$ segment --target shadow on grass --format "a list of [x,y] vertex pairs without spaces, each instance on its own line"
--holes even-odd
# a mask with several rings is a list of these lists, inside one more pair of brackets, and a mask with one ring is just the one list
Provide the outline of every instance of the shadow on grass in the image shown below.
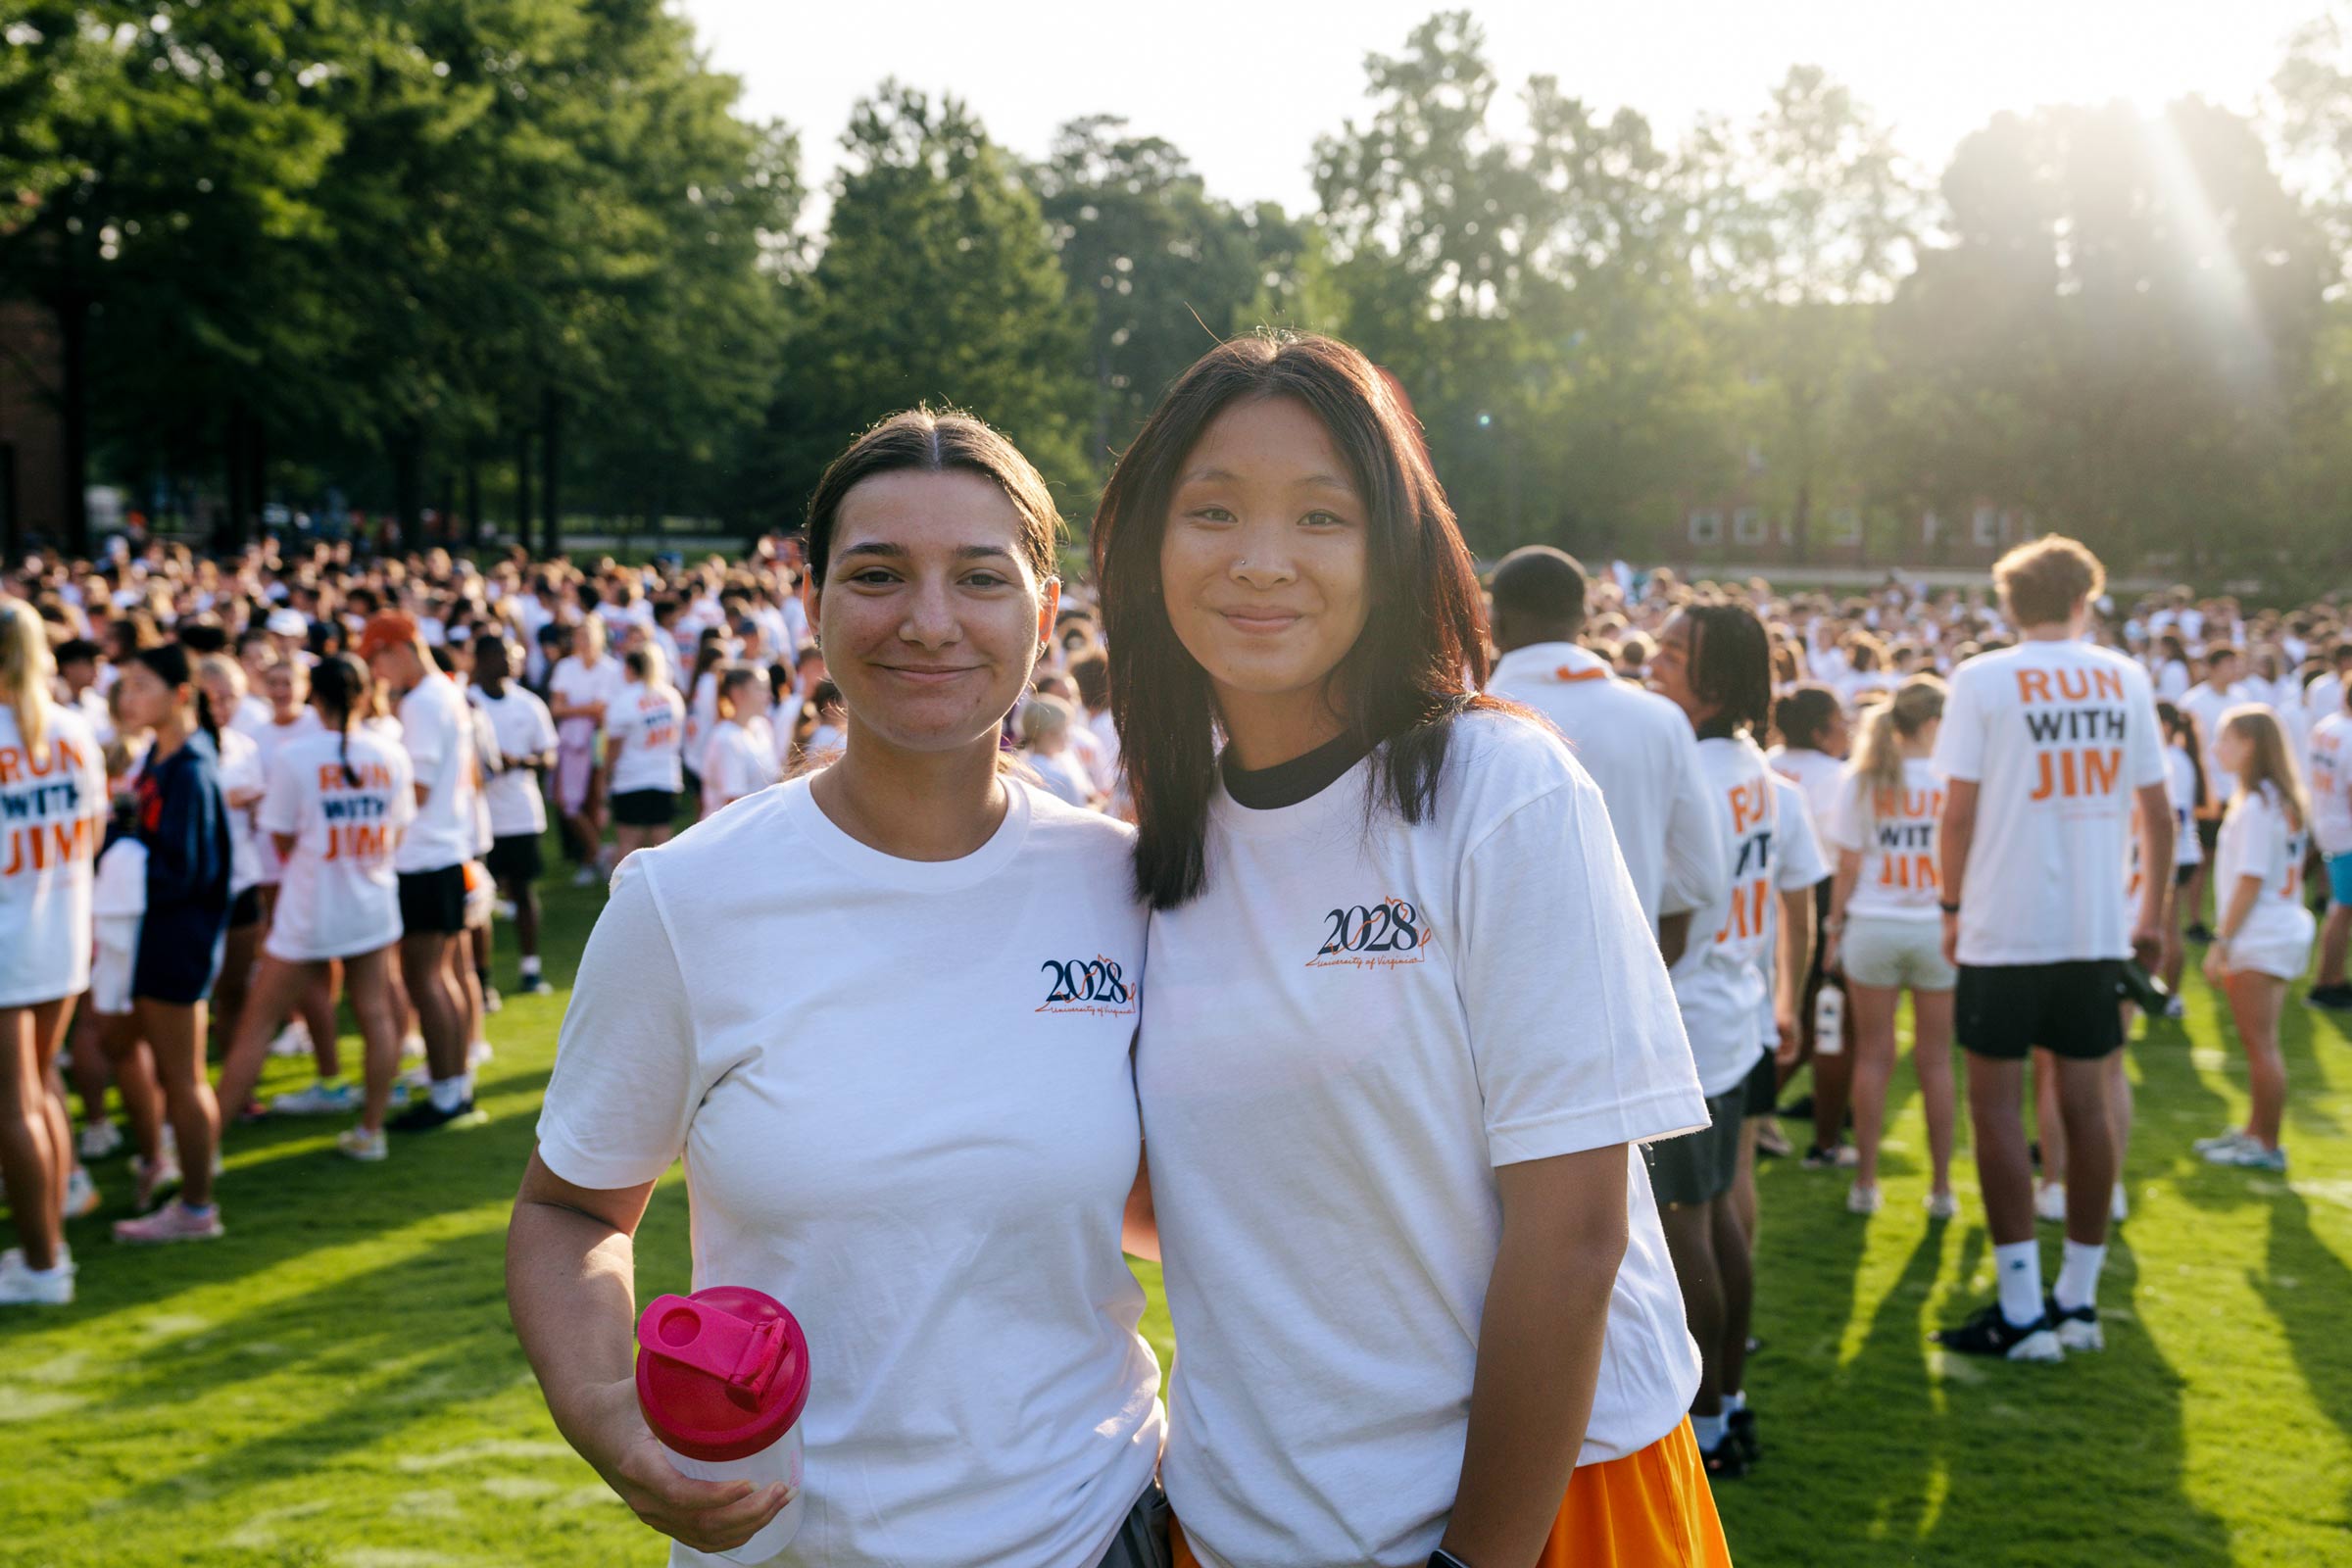
[[[2289,1190],[2271,1200],[2271,1222],[2264,1269],[2248,1281],[2282,1326],[2296,1364],[2317,1408],[2352,1441],[2352,1334],[2348,1334],[2347,1305],[2352,1302],[2352,1269],[2314,1232],[2306,1199]],[[2352,1512],[2352,1477],[2346,1477],[2346,1498],[2337,1506]]]

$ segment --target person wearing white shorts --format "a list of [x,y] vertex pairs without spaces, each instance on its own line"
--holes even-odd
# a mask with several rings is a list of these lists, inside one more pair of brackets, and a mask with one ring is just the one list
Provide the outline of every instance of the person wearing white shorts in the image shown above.
[[1829,826],[1838,856],[1828,924],[1829,962],[1842,969],[1854,1011],[1853,1109],[1858,1158],[1846,1204],[1852,1213],[1871,1214],[1881,1206],[1878,1166],[1887,1094],[1897,1050],[1896,1014],[1903,990],[1912,992],[1914,1012],[1914,1062],[1929,1129],[1933,1183],[1927,1200],[1932,1218],[1948,1219],[1958,1211],[1949,1179],[1957,1105],[1949,1054],[1957,968],[1944,955],[1939,914],[1939,827],[1946,792],[1929,760],[1941,723],[1946,689],[1940,679],[1918,675],[1869,711]]

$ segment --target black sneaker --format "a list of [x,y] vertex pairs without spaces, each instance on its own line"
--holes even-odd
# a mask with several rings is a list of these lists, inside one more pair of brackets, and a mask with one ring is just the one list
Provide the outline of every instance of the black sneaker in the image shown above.
[[2061,1307],[2053,1294],[2046,1294],[2044,1305],[2045,1319],[2052,1327],[2059,1344],[2065,1351],[2099,1351],[2106,1348],[2095,1303],[2069,1309]]
[[1752,1468],[1760,1459],[1760,1446],[1757,1436],[1756,1418],[1752,1409],[1743,1407],[1733,1412],[1727,1419],[1727,1443],[1737,1448],[1745,1466]]
[[1801,1162],[1803,1168],[1809,1170],[1851,1168],[1858,1164],[1858,1152],[1852,1146],[1841,1143],[1826,1150],[1817,1145],[1809,1145]]
[[1710,1450],[1702,1450],[1702,1462],[1709,1481],[1741,1479],[1748,1473],[1748,1462],[1736,1437],[1728,1432],[1716,1447]]
[[1778,1108],[1775,1113],[1779,1118],[1803,1121],[1809,1121],[1813,1113],[1813,1097],[1809,1094],[1798,1098]]
[[2208,945],[2213,939],[2213,933],[2201,920],[2189,925],[2183,933],[2184,940]]
[[2352,1011],[2352,985],[2340,985],[2328,987],[2315,987],[2307,993],[2307,1003],[2313,1006],[2331,1011]]
[[476,1110],[474,1101],[469,1096],[454,1110],[442,1110],[428,1097],[413,1104],[403,1113],[386,1124],[388,1130],[395,1132],[418,1132],[438,1130],[453,1125],[469,1126],[487,1118]]
[[1959,1327],[1932,1332],[1931,1341],[1962,1353],[2022,1361],[2054,1362],[2062,1360],[2065,1352],[2046,1315],[2037,1317],[2033,1323],[2022,1327],[2010,1324],[1995,1301],[1983,1308]]

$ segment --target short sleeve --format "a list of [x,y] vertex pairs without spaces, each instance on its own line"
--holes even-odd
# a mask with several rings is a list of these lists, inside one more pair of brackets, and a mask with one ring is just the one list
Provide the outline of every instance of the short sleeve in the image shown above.
[[394,748],[388,760],[394,774],[394,787],[390,793],[388,823],[395,828],[404,829],[414,821],[417,809],[414,787],[414,773],[406,754]]
[[401,715],[403,743],[418,776],[432,774],[454,742],[452,714],[440,705],[422,699],[413,704],[403,704]]
[[1866,788],[1859,775],[1849,774],[1841,783],[1837,806],[1827,826],[1829,847],[1862,854],[1868,847],[1868,823],[1863,809]]
[[264,794],[257,818],[259,828],[268,833],[292,835],[299,831],[300,794],[290,749],[281,749],[271,760],[267,774]]
[[2128,687],[2132,705],[2127,728],[2128,776],[2132,787],[2136,789],[2166,782],[2167,770],[2162,727],[2151,689],[2143,677],[2132,681]]
[[245,744],[232,747],[226,746],[226,735],[235,732],[224,732],[224,750],[221,777],[223,795],[232,798],[253,795],[265,789],[267,782],[259,750],[248,737],[238,736]]
[[522,694],[527,700],[526,705],[533,725],[532,744],[529,749],[534,756],[557,748],[559,737],[548,706],[533,695],[526,692]]
[[1662,1139],[1706,1125],[1708,1118],[1692,1056],[1663,962],[1625,866],[1596,785],[1581,774],[1513,810],[1466,855],[1457,884],[1457,976],[1484,1110],[1491,1163],[1498,1166],[1616,1145]]
[[1775,875],[1776,886],[1784,891],[1812,887],[1830,874],[1800,791],[1791,786],[1783,790],[1776,785],[1780,798]]
[[2284,863],[2288,837],[2283,816],[2267,791],[2258,790],[2247,794],[2243,808],[2248,817],[2245,827],[2245,858],[2239,868],[2241,876],[2256,876],[2267,886],[2282,878],[2287,868]]
[[558,1054],[538,1123],[539,1154],[550,1170],[568,1183],[594,1190],[626,1190],[658,1179],[683,1152],[693,1115],[709,1086],[700,1080],[690,1000],[666,922],[639,857],[621,865],[582,956],[559,1039]]
[[1676,914],[1713,907],[1732,882],[1732,866],[1721,814],[1711,797],[1695,738],[1683,724],[1674,735],[1673,794],[1668,813],[1666,868],[1659,906],[1661,913]]
[[1961,667],[1950,682],[1942,720],[1933,758],[1934,768],[1946,779],[1974,783],[1982,779],[1985,717],[1978,692],[1980,683],[1967,665]]

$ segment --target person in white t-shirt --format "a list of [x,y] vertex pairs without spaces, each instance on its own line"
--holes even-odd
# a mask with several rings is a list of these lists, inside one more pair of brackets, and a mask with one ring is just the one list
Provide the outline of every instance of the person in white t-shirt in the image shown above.
[[[1133,881],[1154,905],[1137,1064],[1158,1242],[1178,1345],[1163,1479],[1183,1531],[1175,1561],[1214,1568],[1423,1564],[1435,1550],[1479,1563],[1665,1561],[1668,1535],[1698,1563],[1728,1563],[1686,1416],[1698,1370],[1638,1145],[1693,1129],[1705,1111],[1654,935],[1623,864],[1599,790],[1554,734],[1471,688],[1486,673],[1479,584],[1412,424],[1360,353],[1325,338],[1232,339],[1177,380],[1114,470],[1093,529],[1114,701],[1140,827]],[[1621,1531],[1615,1552],[1591,1549],[1604,1513]]]
[[548,704],[559,732],[558,760],[554,776],[553,801],[570,832],[569,846],[581,859],[574,886],[590,886],[597,882],[607,811],[607,780],[596,750],[596,738],[624,678],[619,662],[607,652],[604,619],[591,613],[570,629],[571,652],[556,663],[549,677]]
[[[1994,1254],[1998,1298],[1937,1340],[1960,1352],[2043,1361],[2104,1347],[2095,1303],[2118,1167],[2111,1081],[2123,1044],[2118,991],[2124,958],[2159,959],[2169,885],[2163,876],[2146,877],[2136,917],[2128,917],[2115,886],[2136,808],[2143,865],[2172,864],[2173,822],[2160,725],[2147,673],[2129,659],[2082,641],[2104,569],[2080,542],[2052,534],[2009,552],[1993,571],[2021,643],[1966,662],[1954,672],[1934,761],[1947,783],[1939,849],[1945,956],[1958,964],[1955,1034],[1971,1057],[1968,1084],[1976,1154]],[[2044,1298],[2022,1101],[2025,1063],[2034,1046],[2052,1053],[2070,1163],[2064,1265]]]
[[1076,727],[1072,706],[1056,696],[1035,694],[1021,708],[1017,724],[1023,743],[1019,758],[1037,776],[1048,791],[1071,806],[1089,809],[1098,808],[1102,798],[1096,789],[1091,771],[1082,764],[1070,740]]
[[558,733],[546,703],[513,678],[519,651],[500,636],[485,636],[475,640],[473,679],[467,700],[488,717],[497,746],[498,768],[482,784],[492,839],[483,860],[501,893],[514,904],[521,994],[546,996],[555,989],[544,977],[540,948],[540,901],[536,886],[543,869],[541,843],[547,824],[541,782],[557,760]]
[[2200,895],[2205,857],[2197,828],[2212,790],[2203,767],[2200,741],[2193,721],[2172,701],[2158,701],[2158,715],[2165,734],[2168,793],[2173,808],[2175,853],[2173,907],[2165,923],[2159,975],[2172,998],[2166,1015],[2175,1021],[2184,1016],[2184,1006],[2179,993],[2180,977],[2185,964],[2185,945],[2181,928]]
[[1949,1051],[1956,971],[1942,954],[1937,838],[1944,802],[1944,787],[1929,761],[1941,721],[1947,688],[1935,676],[1917,676],[1865,715],[1861,742],[1828,831],[1838,857],[1827,932],[1827,963],[1843,971],[1855,1023],[1852,1100],[1858,1155],[1848,1207],[1867,1214],[1880,1208],[1879,1160],[1887,1093],[1897,1053],[1896,1014],[1904,989],[1913,1003],[1914,1065],[1927,1120],[1932,1171],[1930,1217],[1949,1220],[1958,1210],[1949,1176],[1954,1140],[1955,1093]]
[[606,760],[618,862],[645,846],[665,843],[670,836],[683,784],[682,755],[685,704],[667,678],[663,662],[655,648],[640,643],[623,657],[624,682],[610,702],[605,717]]
[[66,1195],[74,1160],[71,1121],[64,1101],[50,1091],[54,1060],[65,1039],[73,1000],[89,986],[92,879],[107,810],[106,777],[98,744],[82,714],[50,699],[52,664],[44,624],[29,603],[0,599],[0,800],[7,804],[5,845],[0,847],[0,1164],[18,1246],[0,1253],[0,1304],[65,1305],[73,1302],[74,1267],[64,1238]]
[[[2209,780],[2227,779],[2215,752],[2222,715],[2245,699],[2239,685],[2241,663],[2236,648],[2218,645],[2206,651],[2204,677],[2176,700],[2178,708],[2193,720],[2203,749],[2199,760]],[[2205,864],[2210,866],[2218,842],[2219,826],[2229,791],[2216,789],[2197,820],[2197,831]],[[2203,901],[2207,883],[2201,875],[2182,893],[2188,907],[2187,937],[2193,941],[2209,941],[2210,931],[2203,922]]]
[[1608,666],[1577,643],[1584,624],[1587,581],[1579,562],[1550,546],[1529,546],[1512,553],[1495,568],[1491,585],[1495,645],[1501,655],[1486,687],[1491,695],[1530,708],[1554,724],[1603,794],[1614,833],[1645,916],[1657,931],[1661,952],[1670,965],[1687,949],[1694,912],[1714,904],[1731,879],[1728,852],[1712,792],[1702,777],[1695,737],[1684,712],[1665,698],[1610,677]]
[[368,621],[358,646],[375,680],[399,698],[399,736],[411,761],[417,811],[396,847],[393,863],[398,878],[402,978],[423,1037],[430,1082],[429,1095],[389,1124],[395,1132],[426,1131],[476,1118],[468,1059],[472,1020],[464,991],[451,971],[451,952],[466,929],[466,863],[477,856],[479,828],[475,811],[479,772],[468,707],[454,679],[439,670],[412,616],[403,612],[382,612]]
[[384,1121],[398,1065],[401,1010],[395,995],[394,966],[402,932],[395,851],[416,808],[411,762],[401,746],[367,731],[356,722],[369,683],[366,672],[350,655],[323,658],[311,677],[312,702],[321,721],[318,731],[277,749],[259,822],[277,846],[285,869],[248,1011],[233,1037],[220,1081],[223,1103],[239,1103],[261,1075],[271,1026],[318,971],[339,961],[364,1045],[365,1090],[357,1124],[340,1135],[337,1147],[350,1158],[371,1161],[386,1157]]
[[[195,674],[216,714],[237,714],[221,726],[219,745],[220,785],[228,810],[231,835],[230,910],[221,970],[214,991],[213,1009],[220,1039],[234,1039],[242,1016],[265,924],[261,864],[254,820],[267,781],[255,732],[270,727],[270,704],[247,699],[244,668],[226,655],[213,654],[198,660]],[[234,1117],[258,1114],[258,1106],[222,1101],[223,1116]]]
[[776,782],[778,774],[775,745],[768,716],[772,688],[767,670],[749,664],[720,664],[713,672],[715,720],[710,732],[700,772],[703,786],[703,812],[707,816]]
[[[1774,773],[1796,784],[1817,845],[1829,843],[1843,788],[1852,731],[1844,704],[1831,688],[1816,682],[1799,682],[1781,691],[1775,699],[1773,727],[1780,741],[1765,753]],[[1823,984],[1830,983],[1825,951],[1816,943],[1801,992],[1789,1002],[1797,1030],[1796,1049],[1779,1070],[1784,1085],[1799,1066],[1810,1066],[1813,1135],[1801,1161],[1807,1169],[1850,1168],[1857,1155],[1845,1141],[1854,1054],[1850,1008],[1842,1016],[1839,1046],[1825,1054],[1818,1050],[1816,1001]],[[1829,917],[1831,882],[1826,875],[1814,892],[1814,922],[1817,927]]]
[[930,1568],[1142,1568],[1144,1537],[1165,1534],[1152,1475],[1164,1427],[1154,1355],[1136,1332],[1145,1298],[1120,1253],[1121,1225],[1142,1154],[1130,1052],[1145,976],[1144,917],[1125,875],[1130,831],[999,771],[998,735],[1053,625],[1054,504],[1041,477],[1004,439],[969,417],[913,412],[879,424],[829,466],[808,507],[821,633],[850,712],[849,746],[828,768],[757,795],[622,864],[584,956],[509,1239],[509,1306],[559,1428],[649,1525],[675,1539],[674,1565],[742,1544],[792,1500],[792,1489],[687,1480],[650,1435],[631,1385],[631,1241],[658,1177],[684,1154],[697,1286],[752,1286],[786,1303],[817,1347],[803,1430],[808,1504],[788,1560]]
[[1074,657],[1067,670],[1082,710],[1081,723],[1095,737],[1099,769],[1095,780],[1098,791],[1111,799],[1116,815],[1117,798],[1124,789],[1120,781],[1119,743],[1109,697],[1109,668],[1107,657],[1100,648],[1091,648]]
[[2307,1000],[2314,1005],[2332,1011],[2352,1010],[2352,986],[2346,983],[2347,947],[2352,945],[2352,714],[2339,707],[2314,722],[2306,748],[2312,837],[2328,877],[2328,904],[2322,928],[2317,971]]
[[2227,995],[2236,1034],[2247,1055],[2250,1104],[2245,1125],[2197,1142],[2194,1150],[2210,1162],[2283,1175],[2288,1163],[2279,1140],[2287,1083],[2278,1031],[2287,989],[2309,960],[2315,921],[2300,898],[2313,815],[2311,801],[2283,726],[2270,707],[2247,705],[2225,714],[2216,751],[2235,787],[2226,813],[2217,853],[2215,937],[2205,956],[2203,973]]

